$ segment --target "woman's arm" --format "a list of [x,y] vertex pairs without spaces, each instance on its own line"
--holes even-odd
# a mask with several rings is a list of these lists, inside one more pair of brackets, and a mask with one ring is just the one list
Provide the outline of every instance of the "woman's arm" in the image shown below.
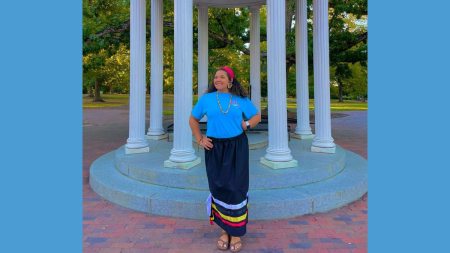
[[[261,116],[258,112],[257,114],[250,118],[248,121],[250,125],[250,128],[254,128],[255,126],[261,122]],[[243,120],[241,124],[242,124],[242,128],[245,130],[247,130],[247,126],[244,120]]]
[[189,123],[191,129],[197,143],[199,143],[199,142],[202,137],[202,136],[199,125],[199,121],[192,116],[190,116]]
[[212,140],[202,135],[200,129],[199,124],[199,120],[198,120],[191,115],[189,120],[189,124],[191,128],[193,134],[195,138],[197,143],[201,146],[208,150],[213,147]]

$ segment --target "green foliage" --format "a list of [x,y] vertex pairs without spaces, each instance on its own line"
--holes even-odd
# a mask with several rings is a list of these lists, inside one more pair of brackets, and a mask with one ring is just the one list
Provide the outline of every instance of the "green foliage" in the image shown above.
[[105,64],[101,69],[104,75],[108,77],[104,79],[104,84],[107,88],[110,93],[129,93],[129,73],[130,69],[129,64],[129,58],[130,54],[129,50],[125,45],[121,45],[118,49],[115,54],[106,59]]
[[[356,63],[354,64],[343,64],[339,66],[346,66],[343,68],[349,68],[344,72],[352,74],[341,79],[343,92],[343,100],[360,100],[365,101],[367,98],[367,66],[364,66],[360,63]],[[336,78],[331,79],[331,90],[330,94],[332,99],[339,99],[339,86],[336,71],[337,73],[337,68],[332,68],[331,71],[332,76]]]
[[[83,5],[83,85],[85,91],[95,83],[99,81],[104,92],[127,93],[129,88],[129,0],[84,0]],[[367,97],[367,0],[329,0],[329,8],[331,87],[331,94],[335,97],[337,88],[332,85],[341,82],[343,89],[343,95],[347,97],[354,97],[358,96]],[[245,8],[236,9],[232,8],[210,8],[208,12],[209,20],[209,62],[208,69],[210,82],[217,67],[228,65],[235,69],[239,81],[248,89],[250,76],[249,38],[250,16],[249,9]],[[164,1],[164,13],[163,80],[165,93],[173,93],[174,81],[174,53],[173,49],[174,41],[174,10],[173,1]],[[296,83],[295,70],[295,0],[286,0],[286,52],[287,96],[295,96]],[[262,6],[260,11],[261,69],[261,88],[262,96],[267,96],[267,60],[266,25],[267,11],[266,6]],[[313,51],[312,0],[308,0],[308,18],[309,68],[310,98],[313,93]],[[193,91],[197,92],[197,38],[198,34],[197,19],[197,9],[194,8],[193,32],[194,30]],[[151,31],[150,22],[150,1],[147,1],[147,29],[148,33],[147,48],[147,81],[150,84],[150,35]]]
[[120,44],[129,42],[129,30],[126,29],[126,22],[129,22],[129,0],[92,0],[86,1],[83,1],[83,53],[88,53],[97,52],[103,49],[108,49],[112,54],[120,45]]
[[367,66],[364,66],[360,63],[350,64],[352,71],[352,76],[351,78],[347,80],[348,84],[346,90],[347,93],[349,98],[352,99],[362,100],[364,101],[368,98],[367,81]]
[[[100,89],[106,85],[112,90],[113,84],[117,85],[124,84],[128,76],[121,74],[124,72],[114,73],[113,69],[120,69],[124,67],[124,62],[116,59],[124,56],[124,48],[129,40],[129,33],[123,32],[111,32],[123,27],[125,22],[129,19],[129,0],[124,0],[120,1],[116,0],[85,0],[83,3],[83,90],[87,90],[92,87],[96,82],[100,85]],[[120,80],[120,83],[114,81]]]
[[356,71],[360,71],[357,73],[364,73],[359,69],[351,66],[358,62],[359,66],[367,69],[367,0],[333,0],[329,2],[331,6],[330,11],[330,66],[334,71],[334,75],[331,76],[331,81],[336,83],[341,93],[338,92],[338,98],[342,101],[344,96],[352,96],[350,90],[358,90],[363,93],[359,95],[367,98],[367,89],[364,93],[360,88],[352,88],[353,85],[359,86],[363,85],[367,87],[367,79],[361,79],[357,82],[365,82],[356,84],[350,81]]

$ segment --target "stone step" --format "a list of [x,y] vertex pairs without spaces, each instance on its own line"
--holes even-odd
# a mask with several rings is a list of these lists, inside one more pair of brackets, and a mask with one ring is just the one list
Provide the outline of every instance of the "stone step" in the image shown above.
[[[251,220],[266,220],[286,218],[317,212],[325,212],[340,207],[357,199],[367,192],[367,161],[354,153],[343,150],[346,154],[346,164],[344,169],[333,177],[316,183],[294,187],[274,189],[254,189],[249,191],[249,214]],[[157,215],[207,220],[205,201],[209,194],[209,190],[199,190],[155,185],[135,180],[120,173],[115,167],[115,150],[100,157],[90,167],[90,185],[95,192],[107,200],[122,206],[135,210]]]
[[[338,146],[335,154],[312,153],[310,150],[312,140],[302,140],[292,139],[289,143],[293,157],[298,160],[298,166],[293,168],[278,169],[274,170],[260,163],[259,159],[265,155],[265,149],[258,149],[250,150],[249,158],[250,160],[250,190],[267,189],[275,189],[292,187],[310,184],[331,178],[342,171],[346,162],[346,151]],[[151,151],[147,153],[126,155],[123,146],[115,151],[115,166],[122,174],[136,180],[156,185],[177,188],[181,188],[197,190],[208,190],[208,186],[203,151],[197,152],[197,155],[201,157],[201,163],[195,167],[185,170],[186,169],[164,168],[164,161],[168,158],[172,144],[164,141],[149,141]]]

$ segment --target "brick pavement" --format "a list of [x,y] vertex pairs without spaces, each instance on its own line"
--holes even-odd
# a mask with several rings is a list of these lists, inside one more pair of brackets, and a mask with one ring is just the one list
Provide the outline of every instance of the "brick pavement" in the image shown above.
[[[160,252],[168,253],[183,252],[221,252],[215,248],[215,240],[219,235],[217,226],[211,226],[207,220],[203,221],[150,215],[138,212],[116,205],[104,200],[91,190],[88,183],[89,167],[94,160],[103,154],[119,147],[125,143],[128,136],[128,112],[127,107],[104,109],[83,109],[83,253],[121,253]],[[344,207],[329,212],[303,216],[287,219],[271,221],[250,221],[247,228],[249,232],[243,237],[244,247],[241,252],[276,253],[304,252],[327,253],[350,252],[354,253],[367,252],[367,194],[360,199]],[[367,112],[343,112],[349,116],[332,119],[332,135],[336,143],[347,149],[359,154],[367,159]]]

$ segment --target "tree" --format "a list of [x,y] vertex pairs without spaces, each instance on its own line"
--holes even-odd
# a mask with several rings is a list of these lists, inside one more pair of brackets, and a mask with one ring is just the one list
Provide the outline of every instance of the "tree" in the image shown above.
[[124,27],[128,17],[129,20],[129,12],[127,8],[129,1],[124,0],[120,1],[116,0],[90,0],[88,1],[83,1],[83,84],[89,91],[93,88],[95,92],[93,102],[103,102],[100,93],[102,86],[109,77],[106,73],[104,68],[108,58],[115,54],[120,47],[121,44],[129,40],[129,35],[119,29]]
[[[83,57],[87,57],[84,68],[87,86],[96,83],[110,87],[115,83],[120,86],[127,86],[127,74],[111,77],[107,75],[103,78],[101,73],[111,73],[119,68],[111,58],[117,59],[124,51],[118,53],[120,48],[129,48],[129,0],[92,0],[83,2]],[[354,73],[354,64],[359,63],[359,70],[366,68],[367,54],[367,0],[330,0],[329,4],[330,50],[330,66],[332,70],[330,80],[335,81],[341,86],[341,97],[348,92],[353,92],[351,86],[356,84],[350,81]],[[235,68],[244,86],[249,87],[249,33],[250,17],[248,8],[210,8],[208,12],[209,18],[209,65],[210,81],[216,68],[223,65],[228,65]],[[173,92],[173,78],[174,10],[173,1],[164,1],[164,19],[163,23],[164,45],[163,61],[164,67],[164,92]],[[288,95],[295,96],[295,24],[295,0],[286,0],[286,59],[287,89]],[[262,6],[260,14],[261,68],[261,87],[262,95],[266,97],[267,79],[266,6]],[[308,6],[309,76],[313,74],[312,35],[312,0],[308,0]],[[197,10],[194,9],[193,21],[194,43],[194,71],[193,75],[194,91],[196,90],[197,74]],[[151,31],[149,14],[147,20],[147,32]],[[149,70],[149,60],[147,56],[147,67]],[[150,4],[146,7],[151,8]]]
[[344,80],[349,78],[352,77],[352,72],[348,64],[344,63],[337,63],[336,66],[334,78],[336,81],[338,85],[339,95],[338,93],[339,101],[339,102],[343,102],[343,96],[344,84],[345,86]]
[[344,85],[351,85],[351,83],[345,81],[354,75],[349,65],[359,63],[363,66],[367,66],[367,28],[366,24],[367,18],[367,0],[332,0],[330,3],[330,62],[330,67],[335,69],[335,75],[331,78],[336,80],[339,88],[339,101],[342,102],[345,89]]
[[350,68],[352,69],[352,78],[348,79],[347,82],[349,83],[347,91],[348,95],[353,99],[355,99],[360,100],[365,102],[367,98],[367,66],[364,66],[359,63],[354,63],[356,64],[350,64]]

